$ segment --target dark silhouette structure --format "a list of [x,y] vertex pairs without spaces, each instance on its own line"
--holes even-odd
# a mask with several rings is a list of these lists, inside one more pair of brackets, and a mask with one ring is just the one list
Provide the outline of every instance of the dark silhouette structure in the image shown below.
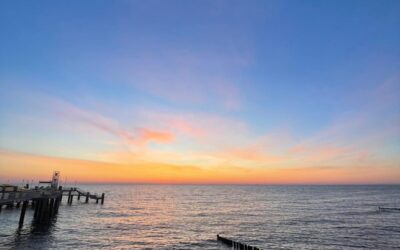
[[217,240],[227,245],[233,249],[238,250],[262,250],[262,249],[258,247],[252,246],[236,241],[234,241],[230,239],[223,237],[218,234],[217,235]]
[[29,206],[34,210],[34,219],[36,224],[47,224],[58,212],[59,207],[62,202],[63,196],[68,196],[67,204],[71,205],[73,201],[73,197],[77,196],[79,201],[81,195],[86,197],[85,203],[89,203],[89,199],[94,199],[98,203],[104,204],[104,200],[105,194],[99,195],[84,191],[76,187],[64,188],[62,186],[58,186],[59,172],[55,171],[51,181],[40,181],[39,185],[44,184],[49,186],[37,186],[33,189],[29,189],[28,185],[23,188],[19,188],[18,186],[8,185],[0,185],[0,213],[4,205],[8,209],[17,208],[17,209],[21,208],[19,223],[19,227],[22,227],[24,222],[26,210]]

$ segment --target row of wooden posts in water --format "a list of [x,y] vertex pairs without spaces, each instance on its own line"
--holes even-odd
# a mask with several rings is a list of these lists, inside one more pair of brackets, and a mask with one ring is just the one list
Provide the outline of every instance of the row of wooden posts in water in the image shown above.
[[378,209],[378,211],[385,212],[400,212],[400,207],[383,207],[379,206]]
[[96,203],[99,203],[100,200],[101,204],[104,204],[104,198],[105,194],[103,192],[101,196],[99,196],[95,194],[90,194],[89,192],[85,192],[81,190],[78,188],[72,188],[68,190],[65,190],[65,192],[68,192],[68,198],[67,202],[68,204],[72,204],[73,198],[75,196],[77,196],[77,200],[80,200],[81,196],[85,197],[85,203],[87,203],[89,202],[89,198],[96,200]]
[[217,235],[217,240],[221,242],[235,250],[262,250],[261,248],[254,246],[249,245],[241,242],[232,240],[221,236],[218,233]]

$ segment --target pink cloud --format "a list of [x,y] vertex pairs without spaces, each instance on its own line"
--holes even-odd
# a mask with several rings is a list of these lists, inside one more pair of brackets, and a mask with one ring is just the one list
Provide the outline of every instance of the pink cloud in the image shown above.
[[145,124],[158,124],[159,128],[163,130],[173,131],[174,134],[184,137],[194,139],[196,143],[207,144],[210,146],[215,146],[219,144],[227,144],[238,143],[239,140],[246,138],[249,132],[247,124],[239,120],[231,119],[216,115],[211,115],[207,113],[179,113],[175,112],[173,113],[158,111],[147,111],[145,112],[139,112],[139,119]]
[[55,112],[63,118],[85,126],[90,129],[94,128],[94,129],[105,132],[120,139],[124,144],[132,146],[143,146],[152,141],[159,143],[167,143],[172,141],[175,139],[175,135],[168,131],[163,131],[146,128],[141,127],[129,130],[122,127],[115,121],[109,118],[94,112],[83,109],[66,102],[59,100],[53,99],[52,102],[54,104]]
[[147,128],[139,128],[137,132],[137,136],[136,140],[138,144],[145,144],[150,141],[153,141],[161,143],[167,143],[173,141],[175,137],[172,133],[168,132],[159,131],[153,130],[151,130]]

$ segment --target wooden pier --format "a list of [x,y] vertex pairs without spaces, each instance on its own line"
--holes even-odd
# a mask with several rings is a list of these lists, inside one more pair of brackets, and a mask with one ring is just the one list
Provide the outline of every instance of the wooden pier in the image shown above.
[[217,235],[217,240],[221,242],[235,250],[263,250],[260,248],[255,246],[251,246],[240,242],[236,241],[223,237],[218,234]]
[[[53,182],[38,182],[41,183],[48,183],[52,186],[44,187],[36,187],[30,190],[27,184],[23,189],[17,186],[7,185],[0,185],[0,214],[4,206],[7,209],[17,208],[17,209],[21,208],[19,223],[19,227],[22,227],[24,222],[26,210],[29,207],[34,209],[34,221],[39,224],[44,224],[49,222],[58,212],[59,207],[62,202],[63,196],[68,196],[67,204],[71,206],[74,196],[77,196],[77,200],[80,200],[81,196],[85,197],[85,203],[89,203],[90,198],[98,203],[104,204],[104,200],[105,196],[103,192],[101,195],[94,194],[83,190],[77,187],[64,188],[60,186],[58,188],[58,179],[59,173],[55,172],[53,175]],[[58,177],[55,180],[54,176]]]
[[0,213],[4,205],[7,209],[16,208],[21,208],[21,210],[19,222],[19,226],[22,227],[24,221],[26,209],[30,206],[34,211],[34,218],[37,222],[42,223],[46,222],[56,214],[61,203],[62,197],[62,192],[59,190],[27,190],[15,188],[14,190],[0,190]]
[[63,196],[67,196],[68,197],[67,202],[67,204],[72,204],[75,195],[79,201],[81,197],[83,197],[85,198],[85,203],[88,203],[90,198],[96,201],[96,203],[99,203],[100,200],[101,204],[104,204],[104,200],[105,194],[103,193],[100,195],[96,194],[92,194],[81,189],[76,187],[70,187],[68,188],[63,188],[61,189]]

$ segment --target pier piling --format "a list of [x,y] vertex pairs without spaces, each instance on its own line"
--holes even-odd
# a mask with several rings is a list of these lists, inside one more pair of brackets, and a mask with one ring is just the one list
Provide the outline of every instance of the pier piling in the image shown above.
[[36,200],[34,202],[35,206],[34,207],[34,218],[36,218],[38,213],[39,202]]
[[34,217],[37,219],[39,218],[41,211],[43,203],[41,199],[36,201],[37,203],[37,205],[35,211]]
[[54,209],[54,214],[57,214],[58,213],[58,209],[60,204],[60,199],[58,196],[55,200]]
[[70,189],[68,193],[68,197],[67,204],[71,204],[71,197],[72,189]]
[[22,227],[23,225],[24,220],[25,216],[26,208],[28,204],[28,201],[24,201],[22,205],[20,216],[19,223],[19,227]]
[[54,214],[54,199],[52,198],[51,197],[50,202],[48,216],[48,217],[52,217]]
[[48,201],[47,199],[43,199],[42,203],[42,207],[40,211],[39,220],[40,222],[44,222],[46,219],[46,214],[48,213],[46,213],[48,209]]
[[35,215],[35,220],[36,218],[39,222],[40,220],[40,218],[43,207],[43,199],[41,199],[37,201],[38,203],[37,209]]

